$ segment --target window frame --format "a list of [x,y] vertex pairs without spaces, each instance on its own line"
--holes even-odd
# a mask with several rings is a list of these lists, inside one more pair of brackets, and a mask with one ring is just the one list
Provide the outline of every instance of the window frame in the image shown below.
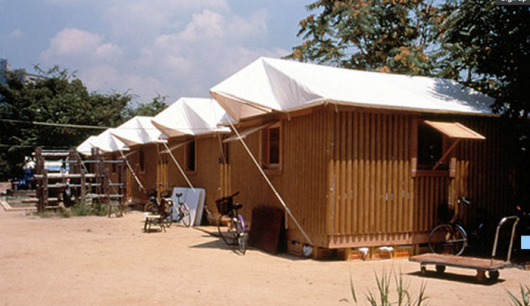
[[[261,166],[264,171],[269,174],[281,174],[283,167],[283,125],[280,121],[276,123],[271,125],[261,131],[260,142],[260,156]],[[270,157],[271,159],[271,130],[276,130],[274,129],[278,129],[278,133],[277,140],[275,144],[277,147],[277,162],[271,162]]]
[[[185,172],[188,174],[196,174],[198,170],[197,153],[198,153],[197,144],[197,139],[194,139],[188,143],[184,146],[184,152]],[[190,168],[190,148],[193,147],[193,156],[192,160],[193,164],[193,169]]]
[[145,151],[143,147],[139,149],[139,160],[138,164],[139,168],[139,172],[142,174],[145,174],[146,171],[145,166],[146,159],[145,155]]

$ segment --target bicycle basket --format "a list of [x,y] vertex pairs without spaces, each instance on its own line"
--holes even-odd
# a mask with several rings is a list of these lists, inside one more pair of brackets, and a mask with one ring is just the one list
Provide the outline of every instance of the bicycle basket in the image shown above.
[[223,200],[219,201],[216,201],[216,203],[218,211],[221,215],[225,215],[229,214],[230,210],[229,204],[227,200]]

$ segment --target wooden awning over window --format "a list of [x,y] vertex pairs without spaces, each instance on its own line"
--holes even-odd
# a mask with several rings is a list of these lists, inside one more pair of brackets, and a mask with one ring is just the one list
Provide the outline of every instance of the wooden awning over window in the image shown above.
[[457,122],[443,122],[431,121],[425,120],[424,122],[438,131],[450,138],[459,139],[468,139],[485,140],[486,138],[480,134],[465,126]]
[[[271,123],[268,123],[263,125],[252,127],[242,131],[239,131],[240,138],[243,139],[252,134],[268,127],[275,123],[275,122]],[[226,143],[235,141],[239,140],[239,137],[237,135],[233,135],[223,140],[223,143]]]
[[424,120],[425,124],[429,125],[446,136],[455,140],[449,148],[443,155],[440,159],[434,166],[431,170],[436,170],[443,160],[449,156],[449,155],[460,141],[460,140],[464,139],[481,140],[485,140],[486,138],[480,134],[465,126],[457,122],[441,122]]

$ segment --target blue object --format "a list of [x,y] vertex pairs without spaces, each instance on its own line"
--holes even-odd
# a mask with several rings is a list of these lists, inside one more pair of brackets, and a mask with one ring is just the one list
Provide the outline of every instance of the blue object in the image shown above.
[[521,249],[530,249],[530,236],[526,235],[522,236],[521,237]]

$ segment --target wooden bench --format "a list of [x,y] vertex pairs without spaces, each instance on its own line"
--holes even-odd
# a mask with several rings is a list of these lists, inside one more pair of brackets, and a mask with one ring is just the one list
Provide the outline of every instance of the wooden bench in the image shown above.
[[160,230],[165,232],[165,225],[162,219],[162,215],[150,214],[146,214],[145,216],[144,231],[146,232],[150,232],[153,225],[158,226],[159,226]]

